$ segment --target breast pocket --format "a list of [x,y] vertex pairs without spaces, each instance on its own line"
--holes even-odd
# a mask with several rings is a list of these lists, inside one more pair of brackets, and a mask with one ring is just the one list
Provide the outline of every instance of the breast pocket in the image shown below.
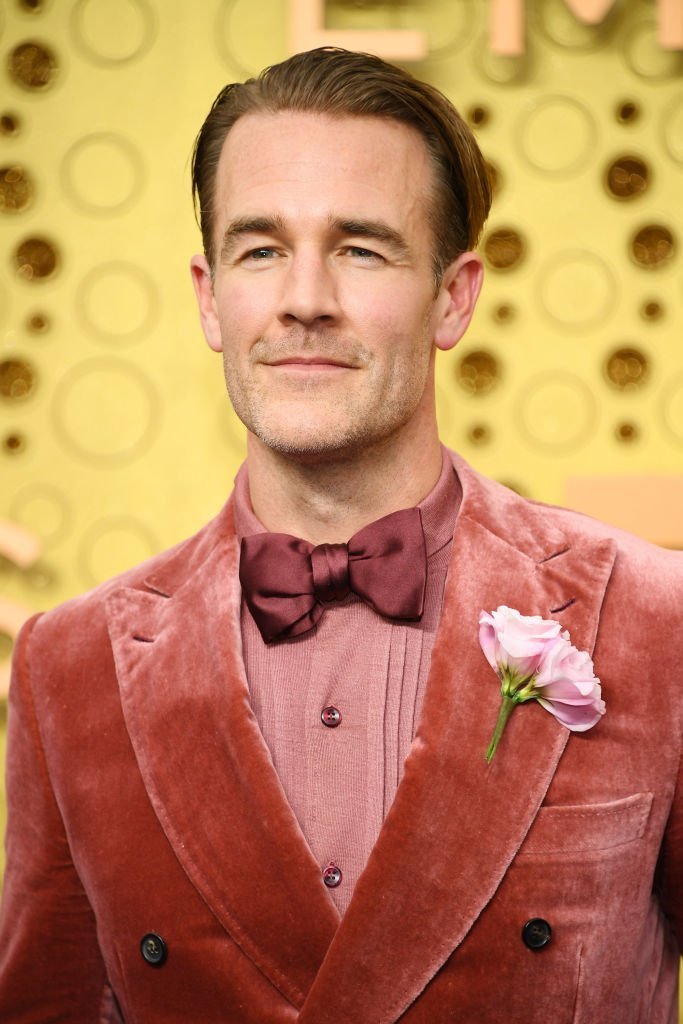
[[539,811],[518,856],[547,856],[601,852],[626,846],[642,837],[646,829],[653,801],[653,793],[641,792],[615,801],[583,805],[544,806]]

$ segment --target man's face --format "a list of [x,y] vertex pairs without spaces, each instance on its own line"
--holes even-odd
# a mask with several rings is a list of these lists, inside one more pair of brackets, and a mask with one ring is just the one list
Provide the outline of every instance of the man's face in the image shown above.
[[429,210],[433,188],[433,170],[422,136],[407,126],[378,118],[332,117],[312,113],[284,112],[273,114],[249,114],[238,120],[226,139],[217,170],[213,286],[203,257],[193,258],[193,272],[206,336],[211,348],[222,351],[227,388],[235,410],[250,432],[271,448],[303,458],[353,455],[433,416],[434,341],[447,348],[443,324],[452,303],[451,291],[445,286],[435,295]]

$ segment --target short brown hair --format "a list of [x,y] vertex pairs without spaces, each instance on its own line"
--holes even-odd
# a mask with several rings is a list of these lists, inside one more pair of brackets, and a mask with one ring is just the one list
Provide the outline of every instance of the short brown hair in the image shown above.
[[214,197],[216,170],[226,136],[237,120],[247,113],[275,113],[286,110],[314,112],[338,116],[348,115],[386,117],[413,127],[423,136],[437,172],[437,194],[431,210],[436,247],[433,256],[437,281],[451,261],[476,245],[491,204],[491,190],[485,162],[470,129],[449,100],[436,88],[418,80],[404,70],[372,55],[327,46],[295,55],[243,83],[230,83],[219,93],[195,141],[192,162],[193,194],[207,259],[213,265]]

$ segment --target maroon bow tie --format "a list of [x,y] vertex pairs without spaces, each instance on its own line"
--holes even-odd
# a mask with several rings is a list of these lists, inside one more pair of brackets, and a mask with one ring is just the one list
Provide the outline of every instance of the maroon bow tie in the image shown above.
[[318,621],[327,605],[343,600],[352,590],[383,616],[404,620],[418,620],[423,612],[427,559],[424,537],[419,509],[411,508],[385,516],[356,533],[347,543],[315,545],[287,534],[263,533],[242,539],[239,575],[245,600],[265,641],[295,637],[311,629]]

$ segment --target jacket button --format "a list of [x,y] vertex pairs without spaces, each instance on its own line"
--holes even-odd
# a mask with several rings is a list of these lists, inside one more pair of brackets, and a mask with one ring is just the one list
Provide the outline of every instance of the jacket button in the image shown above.
[[551,940],[552,932],[550,924],[542,918],[534,918],[526,922],[522,929],[522,938],[526,946],[532,950],[539,950],[546,946]]
[[326,706],[321,713],[321,719],[323,724],[328,727],[333,728],[337,727],[341,723],[342,717],[341,712],[335,706]]
[[331,863],[323,870],[323,883],[329,888],[335,888],[341,883],[342,877],[342,872],[337,866]]
[[162,937],[155,933],[149,933],[142,937],[140,944],[140,948],[143,959],[150,965],[154,967],[160,967],[165,961],[167,957],[167,949],[166,944]]

